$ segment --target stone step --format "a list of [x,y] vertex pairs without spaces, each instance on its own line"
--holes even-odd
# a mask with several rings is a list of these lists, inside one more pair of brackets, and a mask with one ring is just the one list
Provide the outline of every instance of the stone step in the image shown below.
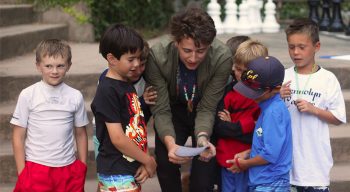
[[[0,77],[0,85],[1,89],[0,96],[0,104],[3,104],[16,102],[19,94],[23,89],[41,80],[41,77],[38,75],[33,75],[29,76],[4,76]],[[85,100],[92,100],[95,94],[97,85],[97,81],[99,77],[98,73],[94,74],[67,74],[65,81],[65,83],[81,91],[83,95]],[[35,71],[35,66],[34,62],[35,58],[33,58],[33,63],[30,63]]]
[[[0,91],[0,97],[9,97],[10,101],[0,103],[0,139],[5,140],[9,140],[11,136],[11,129],[9,129],[9,122],[13,112],[15,108],[17,98],[19,93],[13,93],[12,91],[19,88],[15,86],[11,86],[12,82],[13,83],[17,81],[13,78],[7,77],[8,81],[5,84],[8,86],[3,89],[7,91]],[[92,117],[92,115],[90,107],[91,101],[96,89],[97,75],[76,75],[66,78],[68,79],[68,83],[74,87],[78,87],[82,91],[85,98],[86,104],[86,108],[88,112],[88,116],[91,123]],[[350,90],[343,90],[343,94],[346,102],[347,118],[349,121],[350,117]],[[345,124],[335,128],[331,128],[331,135],[333,130],[338,130],[342,133],[347,133],[346,129],[350,129],[349,124]],[[27,79],[25,82],[23,79],[23,84],[29,84],[33,83],[31,81],[35,82],[39,80],[35,77],[32,79]],[[345,137],[347,138],[333,138],[336,139],[335,143],[342,143],[342,139],[346,143],[350,136]],[[89,135],[93,135],[92,134],[91,124],[87,126]],[[80,79],[87,79],[83,81]],[[90,81],[86,80],[90,78]],[[0,85],[2,82],[0,80]]]
[[[10,141],[12,136],[12,129],[10,126],[10,120],[12,116],[12,114],[15,108],[16,103],[14,102],[10,102],[12,103],[5,104],[0,106],[0,140],[5,141]],[[92,122],[93,118],[93,114],[91,110],[90,105],[92,101],[86,101],[85,103],[85,107],[87,111],[88,118],[90,123],[87,126],[87,133],[89,137],[92,137],[93,133],[93,127]],[[154,135],[153,121],[151,117],[147,125],[147,131],[148,135]]]
[[[16,181],[17,174],[16,173],[16,165],[14,159],[13,150],[11,141],[8,141],[0,140],[0,171],[1,169],[0,176],[0,184],[3,183],[12,183]],[[94,154],[94,145],[93,141],[91,137],[89,137],[88,144],[88,167],[87,178],[95,178],[96,172],[96,166]],[[148,141],[149,139],[148,145],[150,154],[154,155],[154,133],[153,135],[152,133],[148,135]]]
[[25,2],[25,0],[0,0],[0,4],[20,4]]
[[[9,127],[9,122],[16,105],[16,101],[10,101],[12,102],[4,103],[0,103],[0,140],[10,140],[11,138],[11,131],[12,131]],[[335,141],[333,145],[338,146],[337,143],[347,142],[348,139],[350,139],[350,132],[346,130],[350,130],[350,124],[343,124],[338,126],[330,125],[330,132],[331,138],[338,140],[336,141]],[[344,97],[346,100],[347,119],[349,122],[350,116],[350,90],[343,90]],[[91,111],[90,105],[92,101],[87,99],[85,99],[85,106],[88,113],[88,117],[90,121],[91,122],[92,122],[93,115]],[[91,123],[86,127],[88,127],[88,135],[91,136],[92,134],[92,125]],[[153,127],[150,126],[148,127],[151,132],[154,132]],[[342,146],[341,143],[339,146]],[[96,88],[92,88],[90,89],[94,89]]]
[[27,24],[32,23],[36,21],[36,14],[33,10],[33,5],[27,4],[0,4],[0,27],[10,26],[12,25]]
[[331,180],[331,184],[330,187],[331,191],[338,192],[348,192],[350,188],[350,161],[348,161],[344,163],[335,164],[331,170],[330,176]]
[[[1,61],[0,64],[0,104],[5,104],[8,102],[13,102],[17,101],[17,98],[20,92],[25,88],[41,80],[41,78],[38,73],[35,75],[27,75],[13,76],[1,75]],[[101,72],[103,71],[103,64],[101,64],[102,67],[93,73],[87,73],[89,74],[83,73],[79,74],[73,73],[68,72],[66,76],[65,83],[81,91],[83,95],[85,100],[90,100],[94,97],[97,85],[97,81]],[[343,95],[346,102],[347,114],[350,118],[350,102],[349,104],[350,98],[350,78],[348,78],[340,83],[346,86],[349,84],[349,89],[342,88]],[[335,73],[338,77],[342,76],[345,69],[341,70],[336,70]],[[33,73],[36,73],[34,63],[34,57],[32,63],[28,63],[25,65],[31,65]],[[350,67],[349,70],[347,74],[350,74]],[[72,66],[74,68],[74,62]]]
[[339,163],[350,162],[350,125],[348,122],[347,124],[343,124],[338,126],[332,125],[330,127],[330,133],[332,150],[332,154],[334,162],[335,163]]
[[[330,125],[330,133],[332,149],[334,160],[334,162],[339,162],[350,161],[350,124],[343,124],[338,126]],[[10,141],[12,136],[12,129],[10,126],[9,122],[13,112],[16,104],[15,102],[11,102],[11,103],[0,105],[0,141]],[[85,101],[85,106],[87,110],[90,123],[87,127],[88,136],[91,137],[93,133],[92,125],[92,121],[93,115],[90,108],[91,101]],[[152,121],[150,121],[147,126],[148,134],[150,135],[154,135],[154,130]],[[350,109],[350,98],[347,102],[347,109]],[[347,114],[347,119],[349,119],[350,110]],[[150,142],[154,142],[152,139]]]
[[51,38],[68,39],[68,29],[67,25],[63,24],[24,24],[22,25],[18,25],[6,27],[1,27],[0,30],[1,31],[0,36],[0,45],[1,49],[0,56],[0,60],[12,57],[21,55],[33,51],[39,42],[45,39]]
[[[15,108],[16,103],[12,102],[11,103],[2,105],[0,107],[0,141],[10,141],[12,136],[12,128],[10,127],[10,123],[9,123],[12,117],[12,114]],[[90,109],[90,105],[91,101],[85,103],[85,105],[88,112],[88,118],[90,123],[87,126],[87,130],[88,136],[92,136],[93,129],[92,128],[92,119],[93,115]]]
[[[348,67],[328,67],[326,69],[334,73],[338,80],[342,89],[350,89],[350,75],[349,77],[350,72],[350,68]],[[350,53],[350,48],[349,51],[348,53]],[[349,43],[350,45],[350,42]],[[344,96],[345,98],[345,95]]]
[[[89,99],[94,93],[97,78],[102,71],[107,67],[105,59],[99,54],[98,47],[98,43],[70,43],[72,48],[72,60],[73,64],[70,70],[67,74],[67,77],[71,79],[68,83],[74,87],[79,89],[84,93],[85,99]],[[31,53],[22,56],[0,61],[0,103],[11,101],[16,99],[20,91],[24,88],[40,79],[39,75],[34,66],[35,58],[35,54]],[[251,37],[260,40],[268,46],[270,55],[276,55],[286,67],[290,67],[292,64],[288,54],[286,41],[283,33],[279,33],[277,34],[255,34]],[[331,71],[336,75],[343,89],[350,89],[350,77],[349,79],[350,67],[348,61],[342,60],[320,59],[317,58],[317,63],[322,66]],[[326,37],[322,37],[322,48],[318,54],[321,55],[326,55],[349,54],[350,48],[347,44],[350,42],[338,40],[334,40],[334,38]],[[219,35],[219,37],[224,43],[232,34]],[[270,44],[278,38],[282,39],[280,43]],[[148,40],[150,45],[157,41],[157,39]],[[334,49],[335,46],[346,47],[339,50]],[[88,83],[79,82],[83,80]]]

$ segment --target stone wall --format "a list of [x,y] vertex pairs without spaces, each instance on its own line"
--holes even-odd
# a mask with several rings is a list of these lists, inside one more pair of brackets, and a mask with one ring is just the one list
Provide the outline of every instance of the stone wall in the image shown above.
[[[41,13],[39,17],[40,22],[45,23],[65,23],[67,24],[69,29],[68,32],[68,37],[70,41],[81,42],[94,42],[94,35],[93,28],[92,24],[88,23],[81,24],[77,22],[75,18],[62,10],[62,8],[52,8],[48,10]],[[82,3],[77,3],[74,7],[77,11],[82,12],[87,15],[90,16],[89,10],[86,5]]]

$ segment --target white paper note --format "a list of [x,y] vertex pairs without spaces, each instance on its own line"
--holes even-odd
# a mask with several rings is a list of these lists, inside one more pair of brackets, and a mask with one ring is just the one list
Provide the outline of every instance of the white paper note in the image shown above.
[[175,154],[178,156],[185,157],[189,157],[198,155],[206,149],[207,147],[203,146],[205,147],[202,147],[194,148],[190,147],[181,146],[176,150]]

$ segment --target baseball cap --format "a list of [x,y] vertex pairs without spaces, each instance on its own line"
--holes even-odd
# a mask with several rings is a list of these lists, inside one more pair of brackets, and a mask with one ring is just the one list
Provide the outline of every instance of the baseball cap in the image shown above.
[[283,65],[281,64],[279,60],[271,56],[265,57],[259,57],[249,62],[247,66],[247,70],[242,73],[241,80],[233,87],[236,91],[249,98],[254,99],[258,98],[263,94],[266,89],[272,89],[278,85],[282,85],[284,78],[284,74],[285,70]]

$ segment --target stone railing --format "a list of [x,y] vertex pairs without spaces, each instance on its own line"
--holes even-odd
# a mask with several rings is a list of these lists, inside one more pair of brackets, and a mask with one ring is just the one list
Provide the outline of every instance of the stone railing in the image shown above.
[[[276,2],[277,12],[276,16],[279,20],[279,14],[282,8],[285,3],[307,3],[309,10],[309,17],[320,25],[320,31],[338,32],[340,33],[345,32],[345,35],[350,36],[350,11],[345,12],[342,8],[342,3],[349,0],[274,0],[275,4]],[[290,20],[286,21],[290,23]]]
[[[345,35],[350,36],[350,19],[348,23],[343,22],[341,5],[345,1],[341,0],[308,0],[309,10],[309,18],[310,18],[319,24],[320,28],[321,31],[338,32],[345,32]],[[321,18],[319,15],[320,6],[322,8],[321,11]]]

